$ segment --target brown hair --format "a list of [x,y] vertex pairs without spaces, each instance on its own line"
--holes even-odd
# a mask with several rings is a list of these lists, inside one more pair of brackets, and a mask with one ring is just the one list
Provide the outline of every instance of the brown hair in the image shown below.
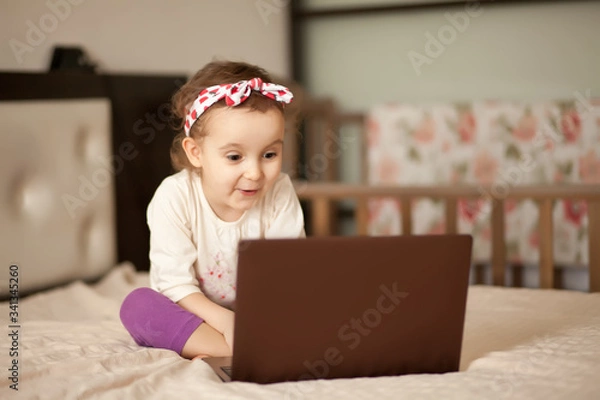
[[[172,99],[172,112],[176,122],[175,128],[178,133],[173,140],[170,153],[172,166],[177,171],[184,169],[196,170],[189,161],[182,146],[182,141],[186,136],[183,130],[188,109],[201,91],[207,87],[219,84],[235,83],[241,80],[247,80],[257,77],[261,78],[264,82],[273,82],[271,77],[263,68],[242,62],[224,61],[214,61],[207,64],[185,83],[174,95]],[[266,112],[271,109],[277,109],[283,113],[283,105],[257,92],[253,91],[249,98],[238,106],[254,111]],[[210,117],[211,110],[226,107],[225,100],[220,100],[199,117],[190,130],[190,138],[200,139],[208,134],[206,130],[206,123]]]

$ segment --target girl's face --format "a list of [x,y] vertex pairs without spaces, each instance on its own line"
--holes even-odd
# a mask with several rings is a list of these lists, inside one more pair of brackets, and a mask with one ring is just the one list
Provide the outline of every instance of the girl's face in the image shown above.
[[212,110],[206,126],[207,135],[199,142],[199,163],[202,169],[202,184],[205,195],[214,212],[224,221],[235,221],[269,191],[279,175],[281,170],[285,123],[283,115],[275,108],[266,112],[252,111],[241,108],[230,107]]

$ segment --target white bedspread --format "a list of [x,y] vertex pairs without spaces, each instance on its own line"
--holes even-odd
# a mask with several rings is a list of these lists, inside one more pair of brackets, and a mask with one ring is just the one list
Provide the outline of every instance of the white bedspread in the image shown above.
[[[122,326],[118,317],[120,303],[129,290],[147,283],[147,274],[136,273],[130,264],[118,266],[97,285],[78,283],[22,299],[19,304],[19,375],[18,394],[9,388],[11,339],[5,333],[1,342],[1,368],[3,372],[0,398],[81,399],[85,398],[162,399],[170,398],[187,399],[414,399],[600,399],[600,295],[563,291],[472,286],[469,293],[461,369],[459,373],[413,375],[393,377],[310,381],[267,385],[240,383],[223,384],[204,362],[184,360],[171,351],[145,348],[136,345]],[[9,335],[8,302],[1,305],[2,323]]]

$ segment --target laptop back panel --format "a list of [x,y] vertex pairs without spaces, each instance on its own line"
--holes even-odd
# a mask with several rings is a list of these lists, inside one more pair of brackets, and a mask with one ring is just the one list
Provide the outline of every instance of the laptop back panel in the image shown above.
[[234,355],[232,361],[232,379],[261,383],[309,379],[451,372],[459,369],[472,241],[469,235],[433,235],[427,236],[350,237],[307,238],[302,240],[278,239],[244,241],[240,245],[238,272]]

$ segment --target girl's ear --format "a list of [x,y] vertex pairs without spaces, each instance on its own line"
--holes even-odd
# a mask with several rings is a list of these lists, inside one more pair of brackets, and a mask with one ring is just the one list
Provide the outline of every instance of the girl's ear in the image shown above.
[[188,159],[193,166],[197,168],[202,168],[202,153],[200,145],[197,141],[190,137],[185,137],[182,142],[182,146],[185,152]]

